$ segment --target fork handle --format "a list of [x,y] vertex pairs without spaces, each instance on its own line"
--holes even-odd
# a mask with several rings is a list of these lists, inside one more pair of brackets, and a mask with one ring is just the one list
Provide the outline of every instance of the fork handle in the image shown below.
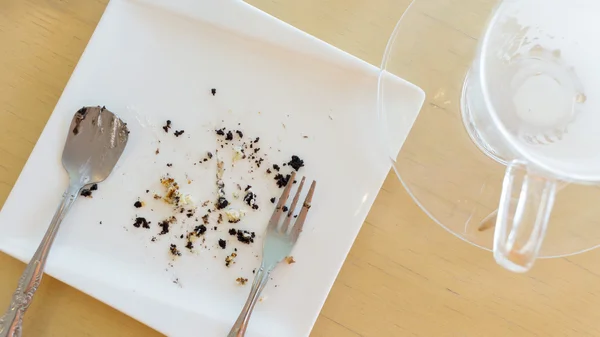
[[22,324],[24,315],[32,301],[33,296],[41,281],[44,271],[44,267],[52,244],[62,221],[67,212],[74,202],[78,195],[81,188],[71,185],[66,191],[45,235],[37,250],[26,267],[19,281],[17,288],[12,297],[10,305],[6,312],[0,319],[0,337],[20,337],[22,334]]
[[244,336],[253,310],[261,294],[269,279],[270,269],[266,269],[263,265],[257,271],[249,296],[238,318],[227,336],[228,337],[242,337]]

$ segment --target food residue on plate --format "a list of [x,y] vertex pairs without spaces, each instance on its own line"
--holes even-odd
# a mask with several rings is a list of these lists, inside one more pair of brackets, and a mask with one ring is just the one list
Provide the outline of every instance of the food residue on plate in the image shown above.
[[237,253],[233,252],[225,258],[225,266],[227,267],[229,267],[232,266],[230,265],[235,263],[235,258],[237,257]]
[[182,255],[175,244],[171,244],[169,250],[172,256],[173,255],[174,257],[178,256],[180,256]]
[[135,221],[133,225],[134,227],[138,228],[142,227],[143,228],[149,229],[150,227],[150,222],[145,219],[144,217],[136,217]]
[[[176,257],[191,254],[203,254],[204,251],[214,249],[231,251],[225,258],[225,267],[231,267],[240,253],[244,253],[243,246],[253,244],[257,234],[243,223],[253,212],[270,211],[274,206],[267,207],[262,205],[275,204],[279,194],[278,189],[290,184],[291,172],[300,170],[306,163],[296,154],[276,163],[267,159],[270,151],[262,149],[272,149],[258,137],[251,137],[242,129],[239,122],[237,128],[220,127],[208,130],[215,135],[216,144],[214,148],[201,150],[195,155],[186,154],[183,158],[190,159],[191,168],[197,169],[192,165],[197,165],[202,169],[215,169],[216,173],[210,179],[214,179],[213,190],[209,191],[213,196],[196,206],[190,194],[184,194],[175,177],[179,177],[177,170],[185,170],[185,162],[169,157],[170,151],[164,146],[168,143],[159,141],[161,149],[157,147],[155,153],[164,153],[170,162],[162,161],[163,173],[159,180],[163,190],[155,192],[152,188],[144,188],[145,193],[152,193],[151,203],[161,202],[166,205],[170,215],[158,212],[154,220],[159,225],[149,240],[155,244],[167,244],[170,255]],[[134,227],[150,229],[152,223],[146,219],[149,213],[143,213],[144,217],[135,215]],[[133,204],[136,209],[153,211],[158,205],[144,208],[148,204],[139,197]],[[184,130],[174,130],[175,142],[186,141],[195,135],[183,138]],[[200,178],[188,176],[189,170],[185,175],[186,186],[194,187],[193,181]],[[162,128],[166,134],[173,128],[174,123],[168,119]],[[270,190],[277,195],[260,195],[265,193],[261,186],[271,184]],[[82,191],[82,195],[91,197],[91,191],[97,189],[97,185],[93,185],[88,192]],[[242,285],[247,282],[247,278],[240,277],[236,281]],[[295,263],[291,256],[285,259],[288,264]],[[223,234],[235,237],[229,240],[223,238]],[[155,163],[159,163],[163,155],[155,159]],[[175,260],[169,262],[169,268],[174,266]],[[174,169],[172,173],[165,172],[168,168]],[[226,220],[230,225],[226,227],[222,225]],[[212,94],[216,95],[216,89],[211,89]],[[253,251],[252,256],[260,257]],[[287,212],[287,205],[282,209]]]

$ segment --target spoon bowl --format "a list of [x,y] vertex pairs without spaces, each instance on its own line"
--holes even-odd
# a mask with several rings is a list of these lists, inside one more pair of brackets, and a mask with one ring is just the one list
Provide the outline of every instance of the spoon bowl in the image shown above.
[[117,116],[104,107],[83,107],[75,113],[70,126],[62,157],[62,163],[69,175],[69,186],[65,192],[62,200],[38,248],[22,274],[8,309],[0,319],[0,337],[20,337],[22,333],[22,324],[25,312],[31,303],[35,292],[39,286],[44,272],[44,267],[51,247],[63,219],[83,188],[87,185],[100,182],[106,179],[112,171],[120,157],[128,141],[129,131],[126,124]]

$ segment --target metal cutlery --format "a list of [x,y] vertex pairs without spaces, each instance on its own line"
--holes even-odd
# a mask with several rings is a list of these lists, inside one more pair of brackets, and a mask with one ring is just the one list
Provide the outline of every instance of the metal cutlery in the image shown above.
[[75,113],[71,123],[62,156],[62,163],[69,176],[69,185],[57,210],[37,250],[26,267],[21,277],[8,309],[0,319],[0,337],[19,337],[22,333],[22,324],[24,316],[42,279],[45,264],[53,242],[59,229],[60,224],[84,187],[101,182],[107,178],[117,163],[127,143],[129,131],[126,124],[113,113],[103,107],[83,107]]
[[[311,201],[316,185],[315,181],[312,182],[307,195],[301,206],[301,209],[293,225],[291,223],[294,211],[298,203],[299,197],[305,181],[304,176],[301,181],[287,213],[285,205],[289,196],[291,188],[295,179],[295,171],[291,176],[279,200],[267,227],[263,244],[263,251],[261,265],[256,272],[255,278],[248,298],[237,320],[230,331],[227,337],[240,337],[244,336],[253,310],[261,294],[269,279],[269,275],[276,265],[290,254],[301,232],[308,212],[311,206]],[[283,223],[279,225],[281,215],[285,213]]]

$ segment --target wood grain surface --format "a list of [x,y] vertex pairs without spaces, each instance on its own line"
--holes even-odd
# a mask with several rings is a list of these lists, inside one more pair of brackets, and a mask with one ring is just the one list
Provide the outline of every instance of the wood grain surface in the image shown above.
[[[569,258],[538,261],[533,270],[525,275],[512,274],[498,267],[489,253],[462,242],[435,224],[414,204],[395,176],[389,175],[341,271],[312,333],[313,337],[457,336],[600,336],[600,250]],[[0,0],[0,162],[0,204],[4,203],[109,0]],[[380,62],[388,38],[395,24],[409,4],[407,0],[250,0],[251,4],[327,42],[376,65]],[[75,336],[160,336],[157,332],[78,291],[49,277],[45,277],[26,318],[24,336],[66,337]],[[0,253],[0,305],[6,304],[25,265]],[[487,1],[465,0],[445,0],[463,13],[478,10]],[[439,23],[450,30],[459,21]],[[414,72],[415,79],[426,76],[428,72]],[[460,19],[461,26],[470,23]]]

